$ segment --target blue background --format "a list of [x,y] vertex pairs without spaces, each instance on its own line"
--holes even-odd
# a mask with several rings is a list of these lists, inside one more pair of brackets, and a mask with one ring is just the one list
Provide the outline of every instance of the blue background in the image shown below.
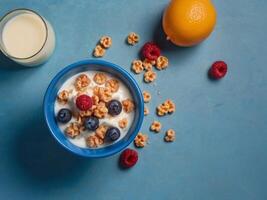
[[[194,48],[179,48],[165,42],[160,25],[162,12],[169,0],[134,0],[97,0],[93,1],[77,0],[0,0],[1,15],[14,8],[25,7],[36,10],[50,21],[54,28],[57,36],[57,45],[53,57],[45,64],[38,68],[21,68],[1,56],[0,63],[0,191],[1,199],[124,199],[140,199],[193,200],[197,199],[214,200],[263,200],[267,199],[267,116],[267,99],[266,32],[267,5],[265,0],[244,0],[226,1],[214,0],[218,13],[218,21],[214,32],[208,40]],[[66,65],[82,59],[91,58],[91,52],[100,36],[106,34],[113,38],[113,45],[104,58],[129,70],[131,61],[138,57],[138,51],[144,42],[155,39],[161,46],[165,55],[170,59],[170,66],[166,71],[158,72],[158,78],[155,86],[142,84],[142,76],[135,76],[142,88],[151,91],[153,99],[149,106],[151,110],[159,103],[168,98],[175,100],[178,109],[174,115],[160,118],[164,131],[169,128],[174,128],[177,132],[177,140],[169,145],[163,142],[163,133],[153,134],[148,131],[149,124],[157,118],[152,114],[145,119],[142,130],[150,136],[150,144],[143,149],[139,150],[140,160],[136,166],[130,170],[121,170],[117,165],[118,155],[104,159],[92,160],[81,158],[71,154],[58,145],[50,135],[45,125],[42,110],[42,101],[45,90],[53,76]],[[229,72],[223,80],[215,82],[208,79],[207,72],[212,62],[219,59],[225,60],[229,66]],[[126,35],[132,31],[139,33],[142,39],[137,46],[129,47],[124,42]]]

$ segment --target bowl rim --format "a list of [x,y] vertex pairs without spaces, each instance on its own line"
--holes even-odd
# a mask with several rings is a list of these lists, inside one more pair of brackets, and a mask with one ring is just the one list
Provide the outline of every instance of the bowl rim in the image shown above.
[[[44,96],[43,103],[43,108],[46,125],[47,125],[50,132],[59,144],[60,144],[66,149],[75,154],[83,157],[96,158],[100,158],[110,156],[115,154],[126,148],[134,139],[138,133],[140,129],[143,122],[144,114],[144,105],[143,96],[140,88],[138,84],[131,74],[121,67],[113,63],[102,60],[90,59],[82,60],[71,64],[65,67],[56,74],[51,81],[48,86]],[[140,110],[137,122],[133,132],[129,137],[128,140],[122,143],[117,147],[116,147],[110,151],[104,152],[100,152],[97,154],[90,154],[89,148],[84,151],[77,151],[70,146],[64,143],[61,139],[57,137],[53,128],[50,123],[52,116],[49,110],[49,98],[54,86],[55,86],[62,76],[63,76],[68,72],[75,68],[81,66],[85,65],[102,65],[111,68],[124,76],[129,82],[128,82],[133,88],[135,94],[141,103],[137,106]],[[76,148],[81,148],[75,145]]]

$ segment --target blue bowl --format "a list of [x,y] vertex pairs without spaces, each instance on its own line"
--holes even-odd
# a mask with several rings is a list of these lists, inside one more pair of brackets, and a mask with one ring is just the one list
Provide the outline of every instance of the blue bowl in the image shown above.
[[[144,116],[144,105],[142,93],[136,81],[127,71],[120,67],[114,64],[105,61],[99,60],[86,60],[77,62],[66,67],[57,74],[53,79],[47,89],[44,99],[44,109],[45,119],[49,129],[52,134],[59,143],[64,147],[70,151],[78,155],[86,157],[98,158],[103,157],[110,156],[122,150],[128,146],[132,142],[136,136],[142,124]],[[57,94],[62,85],[67,79],[76,74],[82,72],[89,70],[94,70],[106,72],[111,74],[119,78],[129,89],[132,95],[136,105],[135,116],[133,123],[126,136],[119,141],[115,143],[105,147],[96,149],[82,148],[75,145],[70,142],[66,136],[62,133],[57,124],[54,111],[54,106],[57,96]]]

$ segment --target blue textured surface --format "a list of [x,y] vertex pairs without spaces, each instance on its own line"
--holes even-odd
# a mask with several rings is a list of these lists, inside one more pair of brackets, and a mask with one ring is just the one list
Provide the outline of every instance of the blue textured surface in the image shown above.
[[[153,115],[148,116],[142,129],[150,136],[150,145],[140,151],[140,161],[137,166],[127,171],[119,170],[117,163],[118,155],[108,158],[96,160],[83,159],[69,153],[56,143],[45,126],[42,110],[42,101],[45,90],[53,76],[63,67],[78,60],[89,58],[89,54],[99,37],[104,34],[112,36],[114,43],[112,47],[107,53],[105,59],[118,64],[129,70],[130,62],[135,58],[142,43],[155,37],[162,41],[160,26],[161,14],[169,0],[134,0],[108,0],[83,1],[73,0],[26,0],[0,0],[1,14],[18,7],[26,7],[38,11],[52,23],[57,35],[57,47],[53,56],[43,67],[28,69],[18,68],[1,56],[0,63],[0,158],[0,191],[1,199],[111,199],[158,199],[175,200],[179,199],[190,200],[200,199],[211,200],[263,200],[267,199],[267,117],[267,103],[266,31],[267,5],[265,0],[244,0],[226,1],[214,0],[218,13],[218,21],[215,31],[209,39],[198,47],[185,49],[178,48],[165,44],[163,53],[169,57],[171,64],[168,70],[160,72],[157,81],[157,88],[142,83],[141,87],[152,92],[154,98],[149,106],[151,109],[167,97],[175,100],[177,104],[177,111],[175,115],[162,118],[163,130],[174,128],[177,132],[177,141],[171,144],[163,143],[163,134],[154,134],[147,131],[150,123],[154,119]],[[224,59],[229,65],[229,74],[219,82],[210,81],[206,75],[210,64],[216,59]],[[131,30],[141,34],[141,43],[134,47],[125,46],[124,39]],[[137,80],[141,83],[141,76],[136,76]],[[157,90],[161,92],[161,96],[157,95]]]

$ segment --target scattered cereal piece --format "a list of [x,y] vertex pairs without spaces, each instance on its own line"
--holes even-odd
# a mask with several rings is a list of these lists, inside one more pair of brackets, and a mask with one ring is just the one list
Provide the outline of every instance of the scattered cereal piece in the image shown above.
[[122,129],[127,127],[128,123],[128,122],[127,118],[122,118],[124,119],[119,120],[118,124],[121,129],[122,127]]
[[127,40],[128,44],[133,45],[134,45],[139,42],[139,35],[133,32],[132,32],[128,35]]
[[128,113],[132,112],[135,108],[134,102],[132,100],[128,99],[122,101],[123,110],[127,113]]
[[86,89],[89,85],[91,81],[87,75],[86,74],[82,74],[78,76],[75,81],[75,87],[77,91],[82,91]]
[[168,112],[171,113],[175,112],[176,108],[176,107],[175,103],[171,100],[167,99],[169,100],[164,101],[166,102],[164,103],[168,105]]
[[144,114],[146,117],[149,113],[149,110],[146,106],[144,109]]
[[62,104],[67,104],[69,97],[69,92],[66,90],[64,90],[60,92],[57,97],[58,102]]
[[135,146],[138,147],[142,148],[143,147],[147,144],[148,138],[148,136],[144,134],[143,135],[140,131],[134,140]]
[[156,73],[151,70],[146,72],[145,71],[144,77],[144,81],[147,83],[153,82],[156,78]]
[[118,91],[119,89],[119,81],[115,79],[111,79],[107,81],[105,86],[109,88],[110,88],[111,92],[113,92],[113,93]]
[[140,60],[134,60],[132,63],[132,71],[137,74],[139,74],[144,70],[142,61]]
[[95,82],[96,83],[100,85],[104,84],[106,82],[107,78],[107,77],[104,73],[100,72],[99,72],[95,74],[93,79]]
[[148,103],[151,99],[151,94],[149,92],[145,91],[143,91],[143,98],[145,103]]
[[106,50],[104,48],[103,49],[101,45],[97,45],[94,50],[93,55],[96,57],[103,57],[105,54]]
[[65,132],[69,137],[73,138],[79,135],[80,135],[81,132],[83,128],[78,122],[72,122],[74,123],[70,123],[70,125],[66,128]]
[[168,129],[165,135],[164,140],[167,142],[173,142],[175,139],[175,131],[173,129],[169,129],[169,131]]
[[102,36],[100,40],[100,44],[105,48],[107,49],[107,48],[111,47],[112,43],[112,41],[111,37],[107,36]]
[[110,88],[107,87],[103,88],[105,87],[101,87],[95,86],[93,89],[93,91],[94,95],[98,96],[100,101],[108,102],[109,101],[112,99],[112,93]]
[[96,107],[93,114],[94,114],[94,116],[100,119],[105,117],[107,115],[108,111],[108,110],[104,102],[100,102]]
[[168,66],[168,58],[164,56],[160,56],[157,58],[156,67],[159,71],[160,70],[166,69]]
[[150,61],[147,59],[145,59],[142,63],[145,70],[148,71],[152,70],[152,66],[153,68],[151,61]]
[[95,148],[102,144],[103,144],[104,141],[100,138],[93,134],[94,135],[90,135],[87,139],[86,137],[86,142],[87,146],[91,148]]
[[171,113],[175,112],[176,107],[174,102],[168,99],[169,100],[167,100],[163,103],[158,106],[157,107],[157,113],[159,116],[163,116],[169,113]]
[[150,129],[150,130],[156,132],[156,133],[160,132],[162,126],[160,122],[156,121],[155,121],[151,124]]
[[97,137],[98,137],[103,140],[104,140],[106,133],[106,132],[108,128],[106,125],[100,125],[96,130],[95,132]]

